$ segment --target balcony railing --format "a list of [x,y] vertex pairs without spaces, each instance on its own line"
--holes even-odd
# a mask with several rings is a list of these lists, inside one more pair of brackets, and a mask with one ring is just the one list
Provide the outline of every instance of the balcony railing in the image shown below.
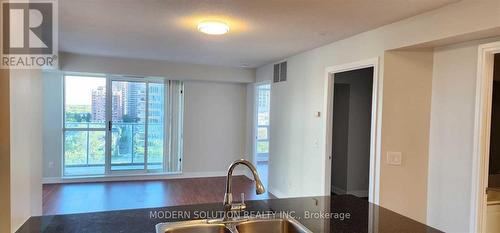
[[256,143],[257,161],[268,161],[269,153],[269,125],[258,125]]
[[[129,170],[144,169],[144,155],[147,147],[148,159],[148,169],[161,169],[163,164],[164,127],[162,123],[148,123],[148,145],[145,147],[145,123],[119,122],[112,123],[111,146],[111,170]],[[72,122],[65,125],[67,129],[65,133],[65,174],[78,173],[84,173],[82,169],[86,169],[95,173],[102,173],[105,162],[105,123],[88,123]],[[103,129],[101,131],[95,129]]]

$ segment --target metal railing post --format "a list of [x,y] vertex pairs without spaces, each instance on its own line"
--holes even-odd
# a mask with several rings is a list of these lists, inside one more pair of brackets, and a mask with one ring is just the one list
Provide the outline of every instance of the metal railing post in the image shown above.
[[[89,132],[91,132],[87,130],[87,132],[86,130],[87,134],[86,137],[87,135],[86,142],[87,140],[86,151],[86,166],[89,166],[89,141],[90,141],[89,138]],[[90,126],[90,123],[87,123],[87,128],[91,127]]]
[[134,125],[132,122],[131,127],[131,147],[132,145],[131,152],[131,164],[135,163],[134,162],[134,153],[135,155],[134,148]]

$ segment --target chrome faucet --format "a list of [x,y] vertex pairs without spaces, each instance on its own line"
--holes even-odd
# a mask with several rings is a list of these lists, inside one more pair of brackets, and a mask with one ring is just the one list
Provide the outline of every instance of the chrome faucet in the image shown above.
[[233,204],[232,191],[232,174],[235,167],[240,164],[244,165],[250,169],[253,175],[255,181],[256,189],[256,194],[259,195],[265,193],[265,189],[260,179],[257,171],[254,165],[250,162],[244,159],[240,159],[233,162],[229,167],[227,172],[226,183],[226,187],[223,204],[224,208],[224,219],[227,219],[228,212],[233,211],[240,211],[245,210],[246,206],[243,199],[244,197],[242,194],[242,203]]

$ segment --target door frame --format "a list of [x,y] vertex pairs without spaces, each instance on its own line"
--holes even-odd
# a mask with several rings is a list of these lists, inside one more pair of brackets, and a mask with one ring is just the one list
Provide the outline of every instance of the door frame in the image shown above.
[[472,165],[472,180],[471,199],[470,232],[484,232],[486,229],[486,213],[487,199],[486,190],[488,182],[489,153],[490,141],[491,119],[493,82],[494,55],[500,53],[500,41],[491,43],[480,45],[478,49],[477,77],[476,82],[475,120],[474,127],[474,135]]
[[[253,117],[252,124],[252,155],[251,160],[252,158],[252,163],[256,165],[257,166],[257,139],[258,117],[258,86],[263,85],[271,85],[271,88],[272,89],[272,81],[270,80],[267,80],[263,81],[254,83],[252,87],[253,89],[253,112],[252,119]],[[271,121],[269,124],[268,132],[268,136],[269,146],[271,138],[270,136],[271,126]],[[270,95],[272,99],[272,90],[270,91]],[[268,163],[269,161],[269,154],[271,153],[268,153]],[[271,109],[270,107],[269,114],[271,114]]]
[[[106,99],[106,143],[106,150],[105,175],[141,175],[151,173],[163,173],[166,169],[167,159],[166,155],[167,151],[166,148],[165,133],[163,140],[164,144],[163,161],[163,168],[161,171],[149,170],[147,165],[148,163],[148,129],[149,125],[147,120],[144,124],[144,132],[145,136],[144,141],[144,169],[121,170],[117,170],[113,171],[111,168],[112,150],[112,132],[109,124],[112,122],[112,87],[113,82],[130,82],[145,83],[145,119],[150,119],[149,118],[149,83],[165,83],[165,79],[161,77],[133,77],[117,75],[108,75],[105,76],[107,80]],[[165,121],[163,131],[166,132],[167,127],[171,127]],[[164,111],[167,111],[165,101],[164,104]],[[166,95],[166,89],[165,91],[165,97]]]
[[324,156],[324,186],[323,190],[325,195],[331,195],[331,167],[332,144],[333,110],[333,98],[334,76],[337,73],[373,67],[372,109],[371,114],[370,160],[369,197],[369,202],[379,204],[380,170],[381,144],[382,103],[383,83],[382,77],[379,73],[379,57],[363,60],[350,63],[332,66],[325,68],[325,73],[324,108],[325,112],[324,123],[324,135],[325,141]]

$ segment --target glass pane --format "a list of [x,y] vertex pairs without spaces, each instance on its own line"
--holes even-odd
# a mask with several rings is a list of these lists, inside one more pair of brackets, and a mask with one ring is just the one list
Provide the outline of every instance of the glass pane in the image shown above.
[[164,153],[164,95],[165,89],[163,83],[149,83],[148,112],[148,146],[147,150],[148,158],[148,163],[147,165],[148,169],[153,170],[163,169]]
[[257,108],[258,112],[258,125],[269,125],[269,120],[270,114],[269,116],[270,108],[270,84],[266,84],[268,85],[262,85],[258,86],[258,104]]
[[257,153],[262,154],[260,153],[267,154],[269,151],[269,142],[267,141],[258,141],[257,144]]
[[260,140],[264,140],[268,138],[268,128],[266,127],[259,127],[258,130],[258,139]]
[[65,76],[65,95],[64,99],[65,105],[65,128],[105,128],[106,94],[106,79],[102,77],[72,76]]
[[263,85],[259,85],[257,89],[257,141],[256,145],[257,157],[257,161],[262,162],[268,160],[269,146],[269,135],[270,113],[270,104],[271,84],[265,84]]
[[105,131],[66,131],[64,134],[64,172],[66,176],[85,175],[89,175],[104,174],[105,152]]
[[131,170],[144,169],[145,120],[146,94],[146,84],[138,82],[116,81],[112,81],[112,88],[112,132],[111,155],[111,170]]
[[89,133],[88,131],[89,137],[89,165],[100,165],[104,166],[105,162],[105,132],[103,131],[90,131]]
[[258,115],[258,124],[261,125],[269,125],[269,112],[259,112]]

